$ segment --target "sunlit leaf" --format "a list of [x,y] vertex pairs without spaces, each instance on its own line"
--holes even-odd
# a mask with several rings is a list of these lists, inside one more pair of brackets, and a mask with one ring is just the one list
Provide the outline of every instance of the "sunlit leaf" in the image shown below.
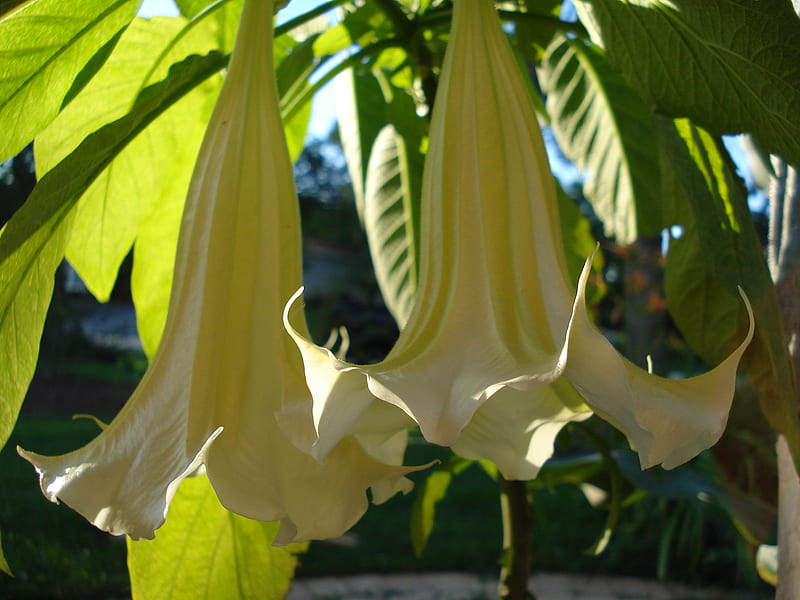
[[435,517],[436,505],[445,497],[450,484],[453,478],[472,465],[472,461],[454,456],[444,465],[432,471],[424,481],[418,485],[411,513],[410,530],[413,549],[417,557],[422,556],[435,524]]
[[[4,445],[13,429],[21,405],[36,366],[42,329],[54,286],[54,274],[62,259],[72,219],[69,206],[62,206],[46,215],[44,210],[40,210],[43,198],[50,194],[34,192],[28,202],[19,209],[0,234],[0,352],[3,375],[0,379],[0,448]],[[78,193],[66,184],[66,194],[73,197]],[[48,181],[42,181],[39,189],[51,187]]]
[[279,526],[277,522],[258,522],[233,514],[221,506],[205,476],[185,479],[171,502],[167,521],[157,532],[154,540],[128,541],[128,562],[133,600],[194,600],[201,598],[209,600],[250,599],[276,600],[284,597],[288,591],[296,563],[295,554],[303,549],[304,544],[278,548],[271,545]]
[[592,30],[594,40],[606,48],[610,62],[635,83],[647,102],[664,114],[673,117],[688,117],[714,134],[751,132],[768,152],[782,155],[791,163],[800,164],[800,121],[797,116],[800,105],[800,21],[787,0],[705,0],[701,2],[657,0],[577,0],[576,4],[582,21]]
[[273,46],[276,66],[276,74],[281,110],[284,120],[287,143],[292,161],[297,160],[304,146],[307,128],[311,115],[311,101],[305,101],[310,86],[309,79],[316,65],[313,49],[314,35],[299,43],[287,34],[277,39]]
[[146,89],[129,115],[104,127],[84,140],[75,150],[41,179],[26,202],[14,215],[0,234],[0,354],[3,358],[3,376],[0,380],[0,443],[5,443],[14,423],[35,367],[42,327],[53,288],[54,274],[63,257],[74,213],[73,208],[80,197],[111,161],[139,132],[177,99],[221,68],[226,60],[216,52],[204,57],[194,56],[175,66],[167,80]]
[[4,553],[1,544],[0,547],[0,571],[12,576],[12,572],[4,555]]
[[[92,293],[101,301],[107,301],[114,285],[120,264],[131,248],[140,223],[156,205],[177,201],[180,207],[203,130],[202,124],[210,113],[215,88],[198,90],[148,127],[114,159],[81,198],[66,255]],[[136,19],[123,36],[111,57],[92,82],[37,138],[35,146],[37,173],[41,176],[77,147],[84,138],[104,125],[126,114],[144,85],[167,76],[169,65],[191,54],[205,54],[216,47],[213,27],[196,27],[155,64],[162,51],[183,28],[186,22],[180,18],[156,18],[150,20]]]
[[67,98],[74,96],[80,84],[85,84],[108,55],[118,35],[135,16],[140,0],[86,0],[79,2],[64,2],[60,0],[40,0],[26,4],[4,16],[0,21],[0,48],[4,49],[0,57],[0,129],[4,130],[0,143],[0,160],[16,155],[44,127],[58,114]]
[[635,91],[630,88],[622,77],[610,68],[599,51],[579,40],[558,36],[548,48],[541,70],[541,81],[547,97],[546,105],[557,140],[564,153],[586,173],[584,192],[605,227],[606,233],[622,244],[631,243],[641,235],[655,235],[661,230],[658,148],[652,141],[655,133],[652,114]]
[[[382,121],[387,123],[372,141],[365,177],[364,199],[362,209],[362,222],[366,233],[377,281],[386,304],[400,327],[404,325],[410,313],[416,293],[419,244],[420,197],[424,164],[423,142],[426,132],[426,121],[417,116],[413,100],[402,90],[393,86],[379,70],[372,75],[380,85],[384,100],[380,117],[371,121],[370,126]],[[359,115],[359,122],[364,123],[365,117]]]
[[404,140],[391,124],[383,128],[374,141],[368,165],[365,192],[364,225],[367,235],[375,274],[387,307],[401,328],[407,320],[413,306],[417,285],[417,248],[419,216],[419,187],[414,187],[409,166],[408,150]]
[[744,186],[734,174],[734,166],[718,140],[684,119],[674,124],[666,120],[659,129],[676,175],[671,191],[672,217],[683,229],[682,237],[670,243],[665,276],[665,289],[672,316],[691,347],[709,362],[716,363],[742,340],[746,326],[744,308],[736,293],[737,284],[744,289],[752,304],[757,325],[755,335],[743,358],[743,363],[761,402],[762,411],[773,429],[785,435],[795,458],[796,464],[800,464],[800,425],[796,411],[794,383],[775,290],[749,213]]
[[338,75],[333,84],[337,98],[336,112],[340,138],[352,184],[358,214],[363,224],[364,216],[364,189],[368,162],[373,143],[379,132],[386,123],[385,108],[385,99],[377,81],[371,72],[349,69]]

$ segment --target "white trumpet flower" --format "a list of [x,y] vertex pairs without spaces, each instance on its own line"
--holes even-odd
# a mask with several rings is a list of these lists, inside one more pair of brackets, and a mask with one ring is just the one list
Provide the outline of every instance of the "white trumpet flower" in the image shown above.
[[216,494],[227,509],[253,519],[282,522],[276,543],[335,537],[347,530],[366,511],[368,487],[376,502],[411,487],[401,464],[406,438],[404,419],[388,419],[399,426],[389,431],[384,418],[357,438],[346,437],[332,447],[324,466],[294,446],[280,430],[278,420],[298,439],[314,437],[310,395],[304,381],[301,357],[281,324],[284,301],[302,282],[301,238],[297,197],[280,114],[273,66],[272,1],[246,0],[229,68],[203,142],[184,209],[169,310],[162,342],[141,383],[115,420],[90,444],[65,456],[47,457],[19,450],[37,469],[44,494],[52,501],[62,500],[104,531],[149,539],[164,521],[169,503],[181,480],[203,465]]
[[621,357],[587,318],[584,295],[592,259],[587,260],[575,291],[567,272],[558,218],[556,192],[531,99],[491,0],[456,0],[451,33],[432,119],[423,185],[419,287],[413,310],[393,349],[381,363],[364,366],[349,364],[310,342],[302,330],[302,306],[297,293],[284,313],[285,324],[304,357],[307,382],[314,398],[313,415],[318,439],[310,451],[320,459],[326,456],[377,401],[398,407],[418,423],[425,438],[469,458],[494,460],[507,479],[531,479],[552,452],[555,436],[564,424],[596,413],[625,433],[645,468],[659,463],[668,468],[685,462],[717,441],[724,429],[732,398],[737,364],[754,331],[749,303],[750,329],[744,342],[714,370],[694,378],[674,382],[645,372]]

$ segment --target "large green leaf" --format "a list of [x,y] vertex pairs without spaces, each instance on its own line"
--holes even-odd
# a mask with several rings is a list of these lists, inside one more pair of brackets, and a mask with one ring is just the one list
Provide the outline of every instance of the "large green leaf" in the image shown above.
[[368,240],[375,274],[387,307],[401,328],[406,322],[413,306],[417,285],[417,245],[419,221],[419,188],[409,167],[411,159],[406,142],[392,125],[387,125],[380,132],[374,141],[368,165],[365,192],[364,225]]
[[277,83],[287,142],[292,160],[297,160],[304,146],[305,137],[311,114],[311,104],[308,94],[310,87],[309,79],[316,65],[313,49],[314,35],[298,43],[289,35],[282,35],[274,43],[274,51]]
[[586,173],[584,192],[605,227],[606,234],[615,238],[618,243],[629,244],[641,235],[654,236],[661,230],[658,147],[653,141],[655,133],[652,114],[635,91],[628,86],[624,79],[609,67],[600,51],[580,40],[570,39],[559,35],[548,48],[541,69],[541,82],[547,97],[546,106],[555,135],[564,153]]
[[787,0],[673,0],[576,0],[581,19],[592,31],[594,40],[606,48],[610,62],[625,73],[638,87],[647,101],[661,112],[672,117],[688,117],[714,134],[751,132],[767,151],[782,155],[791,163],[800,164],[800,121],[797,117],[800,106],[800,21]]
[[[149,126],[115,158],[82,196],[67,251],[67,257],[92,293],[101,301],[107,300],[113,287],[120,264],[131,248],[140,223],[156,205],[177,202],[179,213],[188,183],[188,178],[204,130],[203,125],[210,112],[216,86],[205,86],[193,92]],[[76,98],[35,140],[37,172],[42,175],[75,149],[84,138],[104,125],[125,115],[134,103],[139,92],[147,83],[167,77],[169,65],[191,54],[204,54],[215,48],[214,28],[197,26],[163,57],[162,52],[185,26],[185,20],[178,18],[136,19],[122,37],[113,54],[91,83]]]
[[233,600],[276,600],[284,597],[288,591],[296,563],[295,554],[304,546],[275,547],[271,545],[279,526],[277,522],[257,522],[231,513],[220,505],[205,476],[184,479],[171,502],[167,521],[157,532],[154,540],[128,541],[128,562],[133,600]]
[[385,99],[378,82],[370,71],[349,69],[338,75],[334,83],[337,101],[336,112],[339,129],[339,135],[345,157],[353,189],[357,210],[362,223],[364,218],[364,190],[368,163],[372,146],[379,132],[387,122],[385,114]]
[[402,90],[393,86],[378,70],[372,74],[381,84],[383,114],[380,118],[387,123],[372,141],[365,178],[364,201],[362,216],[376,277],[386,304],[400,327],[405,324],[412,308],[417,288],[417,271],[420,230],[420,201],[424,163],[423,145],[427,129],[426,121],[417,116],[413,100]]
[[[513,20],[514,24],[514,33],[513,38],[517,51],[528,59],[531,64],[538,65],[556,34],[571,24],[566,24],[559,18],[562,2],[561,0],[524,0],[525,11],[517,14]],[[515,13],[505,12],[503,16],[511,17]]]
[[[37,208],[42,206],[43,194],[34,192],[29,201],[19,209],[0,234],[0,352],[3,375],[0,379],[0,447],[4,446],[15,424],[19,410],[36,366],[42,329],[53,289],[55,271],[62,259],[71,221],[69,209],[63,206],[49,214],[47,220]],[[42,181],[40,186],[53,192],[51,182]],[[76,194],[62,179],[66,194]]]
[[785,435],[795,458],[796,464],[800,465],[800,424],[796,410],[794,384],[777,298],[757,235],[750,217],[743,183],[734,175],[735,169],[720,141],[687,120],[680,120],[673,124],[666,120],[659,127],[660,137],[669,154],[670,166],[676,176],[664,180],[671,185],[664,190],[672,204],[671,217],[684,228],[681,237],[670,244],[665,275],[665,289],[671,314],[691,347],[709,362],[717,363],[741,341],[746,325],[744,308],[736,293],[736,286],[742,286],[752,303],[757,326],[755,335],[742,360],[761,402],[762,411],[773,429]]
[[90,78],[107,57],[119,34],[135,16],[140,0],[84,0],[80,2],[64,2],[60,0],[39,0],[25,5],[0,19],[0,128],[4,132],[0,142],[0,160],[15,155],[44,127],[56,116],[63,106]]
[[12,428],[35,367],[42,327],[52,292],[55,271],[62,259],[70,231],[74,207],[80,197],[111,161],[141,130],[180,97],[220,68],[226,60],[217,52],[204,57],[192,57],[174,67],[168,79],[145,90],[129,115],[104,127],[84,140],[76,149],[40,180],[27,201],[14,215],[0,234],[0,354],[3,358],[3,376],[0,380],[0,444],[4,444]]
[[445,498],[448,489],[453,477],[458,475],[472,465],[473,461],[453,456],[447,463],[431,471],[429,475],[419,484],[416,491],[410,519],[410,530],[413,549],[417,557],[422,556],[435,524],[435,517],[436,505]]

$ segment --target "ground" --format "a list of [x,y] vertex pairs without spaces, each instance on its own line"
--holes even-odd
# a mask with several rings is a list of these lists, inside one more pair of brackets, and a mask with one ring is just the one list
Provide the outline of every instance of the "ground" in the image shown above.
[[[459,573],[413,573],[390,575],[367,575],[352,577],[323,577],[296,580],[286,600],[489,600],[496,597],[496,581],[474,575]],[[585,576],[566,574],[539,574],[532,577],[529,589],[535,592],[537,600],[761,600],[760,596],[748,593],[691,588],[673,584],[663,584],[646,580],[625,577]]]

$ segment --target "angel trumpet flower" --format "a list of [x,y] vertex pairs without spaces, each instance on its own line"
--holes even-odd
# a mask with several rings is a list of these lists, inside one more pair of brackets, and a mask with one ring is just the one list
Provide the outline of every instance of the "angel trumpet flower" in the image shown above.
[[365,366],[348,364],[309,342],[297,326],[302,310],[297,294],[287,306],[284,321],[304,357],[318,439],[312,451],[322,458],[374,402],[381,401],[400,408],[418,423],[425,438],[469,458],[493,460],[508,479],[529,479],[552,453],[554,437],[565,423],[596,413],[624,432],[646,468],[659,463],[669,468],[685,462],[717,441],[726,425],[738,362],[753,333],[752,312],[750,329],[744,342],[714,370],[694,378],[674,382],[643,371],[621,357],[587,318],[584,296],[591,260],[587,260],[575,291],[566,269],[553,180],[531,100],[491,0],[456,0],[451,33],[431,124],[430,144],[423,184],[419,286],[415,306],[393,349],[381,363]]
[[104,531],[149,539],[165,519],[168,505],[179,483],[202,464],[221,503],[230,510],[253,519],[282,521],[276,543],[332,537],[345,532],[367,508],[367,488],[372,487],[374,500],[380,501],[412,485],[404,476],[410,469],[400,466],[405,445],[404,429],[388,429],[364,431],[359,439],[345,438],[333,448],[324,466],[291,444],[278,426],[278,418],[298,438],[314,436],[310,395],[304,381],[302,358],[281,324],[284,300],[302,283],[299,215],[292,170],[279,111],[272,56],[272,1],[246,0],[229,68],[199,153],[182,220],[171,298],[162,342],[147,373],[121,412],[99,436],[83,448],[63,456],[47,457],[19,450],[39,471],[42,491],[52,501],[62,500]]

